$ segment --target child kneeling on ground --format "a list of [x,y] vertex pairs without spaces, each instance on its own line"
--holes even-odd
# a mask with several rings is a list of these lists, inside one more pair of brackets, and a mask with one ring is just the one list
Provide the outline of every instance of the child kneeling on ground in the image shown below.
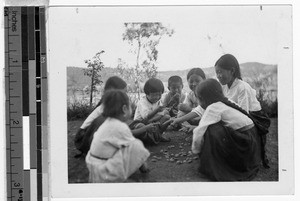
[[89,182],[95,183],[110,182],[120,182],[124,181],[138,169],[142,172],[148,172],[148,169],[145,163],[150,154],[141,141],[135,138],[132,134],[131,130],[125,122],[130,118],[132,112],[128,96],[124,91],[118,90],[108,90],[102,98],[103,110],[102,114],[106,119],[104,122],[95,133],[91,145],[90,149],[86,157],[86,164],[89,171]]

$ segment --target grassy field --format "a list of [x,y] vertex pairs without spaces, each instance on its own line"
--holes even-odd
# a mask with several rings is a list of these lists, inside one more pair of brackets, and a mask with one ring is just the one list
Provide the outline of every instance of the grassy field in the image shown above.
[[[192,139],[191,135],[181,132],[169,132],[165,134],[171,138],[171,142],[161,143],[155,146],[149,146],[147,147],[151,154],[148,160],[150,171],[148,174],[142,174],[138,171],[129,178],[127,182],[189,182],[193,181],[194,182],[209,181],[197,171],[198,165],[198,158],[190,153]],[[78,152],[73,144],[73,140],[76,132],[82,123],[82,121],[70,121],[68,124],[68,175],[69,183],[88,183],[88,171],[86,167],[84,158],[73,158]],[[270,169],[266,169],[261,166],[260,171],[254,179],[253,181],[278,181],[278,127],[277,118],[272,118],[267,141],[267,153],[270,163]],[[171,161],[166,158],[166,155],[173,156],[181,162]]]

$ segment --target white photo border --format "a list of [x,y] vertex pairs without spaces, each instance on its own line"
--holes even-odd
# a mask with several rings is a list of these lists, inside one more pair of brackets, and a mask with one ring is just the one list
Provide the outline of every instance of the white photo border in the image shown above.
[[[292,19],[285,19],[280,22],[278,31],[279,37],[278,55],[281,55],[278,65],[278,131],[279,163],[279,182],[208,182],[154,183],[144,183],[104,184],[68,184],[67,151],[67,120],[66,107],[67,93],[66,84],[66,68],[51,65],[51,61],[55,60],[55,52],[51,51],[51,34],[47,37],[49,78],[49,119],[50,169],[50,192],[52,197],[57,198],[91,198],[95,197],[152,196],[170,196],[223,195],[271,195],[294,194],[294,159],[293,146],[294,142],[293,129],[293,58],[292,27]],[[48,10],[48,19],[51,23],[51,6]],[[51,31],[51,24],[47,24],[47,28]],[[282,47],[289,47],[287,50]]]

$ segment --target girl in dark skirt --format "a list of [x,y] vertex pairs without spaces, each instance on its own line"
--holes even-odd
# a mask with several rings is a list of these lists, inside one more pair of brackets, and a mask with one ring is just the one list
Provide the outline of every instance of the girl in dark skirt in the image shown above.
[[210,179],[218,181],[245,181],[253,179],[258,171],[261,160],[261,141],[256,128],[253,122],[246,112],[238,106],[224,97],[221,86],[217,80],[213,79],[207,79],[198,85],[196,89],[196,95],[202,108],[205,109],[204,113],[198,125],[193,132],[193,136],[192,151],[199,155],[200,162],[199,171],[209,177]]

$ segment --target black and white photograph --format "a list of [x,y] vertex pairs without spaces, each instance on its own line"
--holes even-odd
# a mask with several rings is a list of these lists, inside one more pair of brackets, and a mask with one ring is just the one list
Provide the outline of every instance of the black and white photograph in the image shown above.
[[[114,196],[112,185],[116,185],[121,188],[116,195],[191,195],[270,194],[271,190],[275,194],[287,194],[293,183],[293,157],[285,155],[291,151],[285,144],[291,142],[293,134],[290,121],[292,117],[291,106],[281,107],[283,96],[291,100],[291,85],[287,81],[292,71],[292,5],[258,5],[209,5],[85,6],[49,7],[47,20],[49,60],[50,134],[51,152],[50,156],[51,178],[53,193],[59,196],[70,195],[74,197],[88,196],[87,189],[93,189],[92,197],[101,195]],[[203,191],[199,192],[192,188],[188,188],[190,184],[202,186]],[[223,189],[217,192],[213,191],[215,185]],[[178,190],[180,185],[186,188]],[[283,154],[279,150],[287,150]],[[131,188],[137,189],[129,192]]]

